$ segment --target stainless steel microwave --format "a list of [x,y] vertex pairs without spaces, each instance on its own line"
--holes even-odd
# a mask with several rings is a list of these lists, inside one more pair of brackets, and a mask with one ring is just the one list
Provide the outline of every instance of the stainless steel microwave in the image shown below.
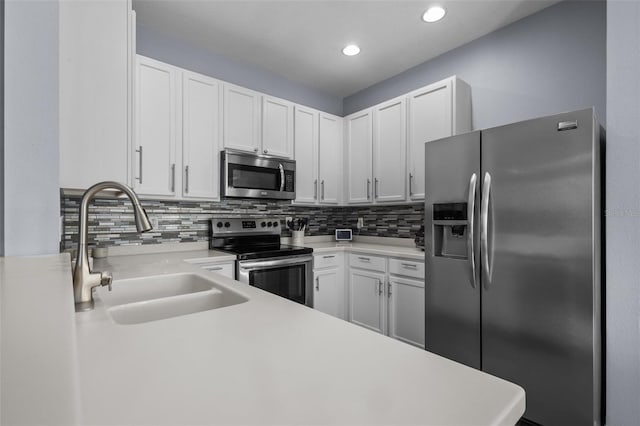
[[253,198],[291,200],[295,199],[295,161],[268,156],[258,155],[231,150],[223,150],[221,154],[221,192],[224,197]]

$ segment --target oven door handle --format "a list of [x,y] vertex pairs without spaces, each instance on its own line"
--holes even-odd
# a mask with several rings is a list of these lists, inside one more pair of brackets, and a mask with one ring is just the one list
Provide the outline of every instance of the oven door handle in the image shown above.
[[305,263],[313,261],[313,256],[302,256],[302,257],[279,259],[277,260],[269,260],[263,261],[259,260],[253,261],[239,261],[239,269],[246,270],[250,270],[271,268],[281,266],[291,265],[291,266]]
[[280,177],[280,192],[284,191],[285,183],[285,172],[282,163],[279,163]]

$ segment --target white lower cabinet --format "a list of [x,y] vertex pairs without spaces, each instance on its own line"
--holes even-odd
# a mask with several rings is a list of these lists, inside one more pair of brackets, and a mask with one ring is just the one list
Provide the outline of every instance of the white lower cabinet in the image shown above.
[[424,302],[424,271],[422,262],[418,261],[350,253],[349,258],[348,284],[349,290],[349,321],[375,331],[419,347],[424,347],[424,329],[425,325]]
[[383,290],[385,279],[385,273],[375,272],[351,268],[349,271],[350,305],[349,320],[354,323],[377,332],[384,334],[385,329],[384,316],[385,311]]
[[185,262],[196,265],[201,268],[209,272],[217,273],[229,278],[235,279],[235,261],[219,262],[212,259],[192,259]]
[[345,319],[344,308],[345,295],[344,280],[344,264],[343,259],[345,255],[341,252],[327,253],[314,255],[314,289],[313,300],[314,308],[320,311],[338,318]]
[[398,277],[390,275],[388,281],[387,289],[388,299],[388,335],[394,338],[419,347],[424,347],[425,327],[425,298],[424,280],[418,280]]

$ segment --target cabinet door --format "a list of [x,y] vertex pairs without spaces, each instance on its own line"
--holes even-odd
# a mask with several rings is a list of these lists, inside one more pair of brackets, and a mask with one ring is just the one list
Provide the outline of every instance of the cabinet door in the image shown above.
[[219,198],[219,142],[221,130],[220,125],[220,82],[208,77],[184,71],[183,76],[183,174],[183,197],[188,198],[198,198],[215,199]]
[[319,200],[321,204],[338,204],[340,197],[340,186],[342,183],[342,156],[338,153],[342,153],[342,135],[343,129],[341,117],[333,116],[328,114],[320,113],[319,140],[318,148],[319,152]]
[[317,167],[318,123],[318,113],[313,110],[298,106],[295,106],[295,113],[294,134],[296,169],[296,203],[315,203],[317,199],[318,188]]
[[405,201],[406,197],[405,187],[406,183],[406,102],[404,97],[381,104],[375,107],[373,121],[374,126],[373,137],[373,166],[374,182],[373,197],[376,202],[382,202]]
[[134,163],[134,185],[137,192],[146,195],[171,196],[175,195],[176,137],[177,116],[176,111],[176,69],[169,65],[147,58],[138,56],[137,66],[136,99],[136,155]]
[[225,148],[229,148],[256,153],[259,151],[260,143],[260,95],[256,92],[237,86],[229,84],[224,84],[224,117],[223,144]]
[[130,54],[133,33],[127,30],[136,24],[128,0],[94,2],[64,1],[59,3],[59,83],[60,87],[59,94],[59,169],[60,187],[84,189],[98,182],[108,180],[131,184],[129,167],[131,144],[131,132],[130,128],[132,99],[129,87],[131,72],[135,69],[133,58]]
[[355,269],[350,269],[349,274],[349,320],[354,323],[380,333],[384,333],[384,300],[383,289],[385,278],[384,274]]
[[320,311],[338,318],[343,318],[344,283],[343,268],[331,268],[331,269],[316,271],[314,273],[314,308]]
[[425,328],[425,293],[423,280],[414,280],[395,277],[391,276],[387,285],[387,292],[389,308],[388,311],[388,335],[402,341],[419,347],[424,348]]
[[440,82],[415,91],[409,94],[409,151],[408,155],[409,175],[409,185],[410,199],[415,200],[424,199],[425,187],[425,177],[424,162],[425,154],[424,143],[453,135],[452,108],[452,79],[447,79]]
[[294,111],[294,107],[292,103],[276,98],[264,96],[262,98],[262,153],[265,154],[287,158],[293,158]]
[[371,201],[372,179],[372,115],[370,109],[352,115],[345,118],[346,122],[347,154],[347,203],[365,203]]

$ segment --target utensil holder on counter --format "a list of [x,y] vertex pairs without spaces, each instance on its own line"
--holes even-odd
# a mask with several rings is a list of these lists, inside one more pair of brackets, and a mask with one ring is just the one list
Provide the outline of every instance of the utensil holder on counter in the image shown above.
[[304,245],[304,231],[297,231],[293,230],[292,233],[292,244],[295,246],[300,246]]

